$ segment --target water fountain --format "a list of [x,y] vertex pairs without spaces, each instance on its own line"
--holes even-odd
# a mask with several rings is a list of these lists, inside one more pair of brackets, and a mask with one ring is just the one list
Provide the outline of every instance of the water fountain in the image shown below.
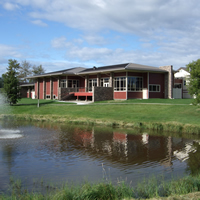
[[24,135],[20,134],[20,130],[15,130],[9,129],[11,130],[7,129],[0,129],[0,139],[12,139],[24,137],[22,136]]
[[[1,125],[0,127],[0,140],[3,139],[13,139],[23,137],[23,136],[24,135],[20,134],[20,130],[4,129],[2,129]],[[4,109],[8,110],[9,108],[9,107],[5,105],[5,100],[4,96],[0,93],[0,109],[4,110]]]

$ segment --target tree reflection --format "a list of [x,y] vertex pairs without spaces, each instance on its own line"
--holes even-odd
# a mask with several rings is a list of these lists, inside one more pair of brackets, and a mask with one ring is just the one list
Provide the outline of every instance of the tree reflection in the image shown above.
[[16,154],[16,150],[14,146],[12,145],[8,145],[8,144],[4,146],[3,145],[2,152],[2,157],[4,161],[4,163],[6,163],[9,174],[10,177],[12,173],[12,170],[11,170],[14,165],[14,162]]
[[188,165],[187,169],[188,173],[189,171],[191,175],[195,175],[199,173],[200,171],[200,143],[198,142],[194,142],[193,144],[193,148],[196,150],[189,153],[189,157],[187,161],[187,165]]

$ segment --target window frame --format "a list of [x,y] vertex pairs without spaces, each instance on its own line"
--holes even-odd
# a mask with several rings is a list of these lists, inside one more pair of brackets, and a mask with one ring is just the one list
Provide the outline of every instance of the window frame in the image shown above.
[[67,83],[67,87],[70,88],[74,88],[74,85],[76,85],[76,88],[80,87],[80,81],[77,79],[68,79]]
[[[160,92],[161,90],[161,85],[159,84],[149,84],[149,92]],[[152,88],[155,87],[156,87],[156,90],[157,91],[150,90],[152,86]],[[159,87],[159,90],[157,90],[158,89]]]
[[52,99],[50,97],[50,95],[46,95],[46,99],[48,100]]
[[108,88],[110,84],[110,78],[108,77],[106,78],[101,78],[100,81],[100,86],[102,87],[106,87],[105,85],[105,83],[109,85],[107,86]]
[[126,76],[121,76],[123,77],[114,77],[114,81],[113,79],[114,85],[114,89],[115,93],[117,91],[126,91],[126,84],[127,80],[126,82]]
[[66,79],[61,79],[60,82],[60,88],[66,88],[67,83],[66,85]]
[[[127,91],[130,92],[142,92],[143,90],[143,77],[137,76],[128,76],[127,79]],[[131,86],[132,84],[129,83],[133,82],[131,83],[135,82],[135,87],[133,87]],[[139,81],[139,85],[138,87],[138,83]],[[131,80],[132,78],[132,82]],[[130,86],[128,85],[130,84]]]
[[92,92],[92,89],[93,87],[97,87],[97,78],[92,78],[94,79],[89,79],[88,82],[88,91],[91,92]]

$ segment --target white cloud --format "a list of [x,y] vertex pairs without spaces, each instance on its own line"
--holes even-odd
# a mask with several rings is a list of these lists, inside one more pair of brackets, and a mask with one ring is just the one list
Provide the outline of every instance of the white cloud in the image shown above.
[[40,20],[34,20],[30,22],[34,23],[33,24],[44,27],[47,27],[48,25]]
[[19,53],[18,49],[14,47],[8,45],[0,44],[0,59],[6,57],[14,57],[19,58],[21,57],[21,53]]
[[185,0],[171,0],[167,1],[159,0],[145,0],[141,1],[135,0],[86,0],[67,0],[69,1],[61,0],[11,0],[6,3],[12,7],[15,2],[22,6],[30,6],[33,8],[29,13],[32,18],[42,19],[65,23],[68,26],[73,27],[87,31],[95,31],[105,29],[111,29],[117,31],[127,32],[137,34],[143,34],[145,35],[159,29],[165,31],[168,29],[179,30],[186,30],[194,25],[200,16],[199,10],[200,6],[198,0],[189,1]]
[[[193,60],[199,59],[200,41],[199,36],[200,28],[200,24],[199,20],[200,16],[200,6],[199,1],[195,0],[190,1],[186,0],[145,0],[141,1],[135,0],[53,0],[10,0],[3,4],[7,10],[12,10],[16,5],[24,8],[34,24],[42,26],[46,26],[45,20],[57,22],[80,32],[79,36],[68,39],[68,35],[62,32],[60,38],[57,34],[51,42],[53,50],[63,51],[63,55],[66,59],[84,62],[96,62],[100,64],[112,64],[126,62],[132,62],[156,66],[172,64],[175,68],[183,66]],[[17,54],[16,49],[12,49],[13,54]],[[137,43],[132,39],[133,37],[137,37]],[[110,31],[114,35],[109,35]],[[111,37],[106,38],[108,35]]]
[[6,2],[3,4],[3,8],[9,11],[12,11],[19,8],[20,7],[16,4],[8,2]]
[[106,44],[107,42],[104,37],[100,36],[96,35],[98,34],[91,35],[87,34],[86,36],[83,36],[84,38],[88,43],[88,44],[95,45],[100,45],[101,46]]
[[65,48],[63,49],[70,47],[71,45],[71,44],[69,41],[68,43],[66,37],[62,36],[61,37],[53,39],[51,42],[52,47],[55,48],[60,49]]
[[67,52],[67,56],[69,56],[69,58],[73,58],[74,59],[79,58],[80,61],[87,61],[94,60],[98,62],[99,61],[107,56],[107,57],[111,56],[112,52],[113,51],[107,48],[95,48],[85,47],[81,48],[77,47],[73,47]]
[[18,48],[12,46],[1,44],[0,45],[0,76],[4,73],[6,72],[6,68],[8,63],[8,59],[18,59],[22,57],[22,54],[20,53]]

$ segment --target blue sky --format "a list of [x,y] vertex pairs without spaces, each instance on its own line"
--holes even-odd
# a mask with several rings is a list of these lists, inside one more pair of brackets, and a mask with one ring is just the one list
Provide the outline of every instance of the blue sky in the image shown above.
[[195,0],[190,1],[186,0],[119,0],[0,0],[0,76],[5,72],[8,65],[8,59],[15,59],[20,63],[25,60],[34,65],[42,65],[47,72],[75,67],[90,67],[117,64],[129,62],[158,67],[166,65],[173,65],[175,70],[199,58],[200,46],[200,5],[199,1]]

